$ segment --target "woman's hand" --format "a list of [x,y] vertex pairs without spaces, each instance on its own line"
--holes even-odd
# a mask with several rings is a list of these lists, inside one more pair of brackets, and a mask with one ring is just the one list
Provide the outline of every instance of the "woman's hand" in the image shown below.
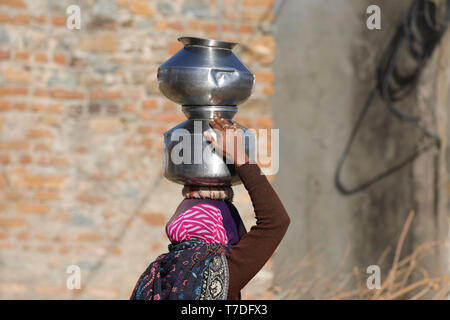
[[210,126],[215,130],[217,137],[216,141],[209,132],[205,131],[203,134],[207,140],[211,143],[216,150],[228,159],[232,161],[238,167],[250,161],[245,151],[244,141],[244,132],[238,125],[230,123],[228,120],[222,118],[214,117],[214,120],[210,120]]

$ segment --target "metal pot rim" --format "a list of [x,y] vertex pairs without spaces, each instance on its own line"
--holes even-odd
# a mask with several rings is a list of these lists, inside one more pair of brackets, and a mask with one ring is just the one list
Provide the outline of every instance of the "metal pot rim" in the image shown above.
[[194,45],[212,47],[226,49],[232,50],[238,43],[233,42],[229,42],[217,40],[209,39],[194,37],[185,37],[187,36],[178,38],[178,41],[182,43],[186,46],[187,45]]

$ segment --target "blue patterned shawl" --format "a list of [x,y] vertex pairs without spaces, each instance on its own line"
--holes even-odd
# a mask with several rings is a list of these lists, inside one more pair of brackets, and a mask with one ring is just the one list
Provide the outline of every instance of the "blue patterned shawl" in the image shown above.
[[217,243],[206,243],[200,240],[192,239],[176,244],[168,244],[169,252],[161,255],[153,262],[152,262],[140,277],[131,296],[131,300],[225,300],[227,296],[229,281],[229,275],[227,262],[225,254],[231,246]]

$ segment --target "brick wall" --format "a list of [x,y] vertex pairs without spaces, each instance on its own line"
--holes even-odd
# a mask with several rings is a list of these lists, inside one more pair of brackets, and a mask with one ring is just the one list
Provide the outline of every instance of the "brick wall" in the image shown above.
[[[161,177],[161,146],[163,133],[185,119],[179,107],[166,99],[157,91],[156,68],[181,47],[176,37],[190,35],[241,42],[235,52],[256,75],[256,87],[252,98],[241,107],[236,120],[250,128],[270,128],[272,124],[269,98],[274,92],[271,64],[274,58],[274,40],[270,34],[273,0],[223,0],[220,8],[214,0],[156,1],[132,0],[71,1],[0,0],[0,298],[100,298],[107,299],[128,298],[138,277],[150,261],[168,249],[163,227],[182,199],[181,187]],[[271,268],[269,263],[243,291],[243,298],[272,297],[266,290],[271,284]],[[235,202],[248,228],[254,223],[251,203],[243,187],[235,187]],[[69,30],[66,26],[66,7],[74,3],[81,7],[81,30]],[[81,269],[82,290],[68,290],[65,285],[68,275],[65,269],[70,265],[78,265]]]

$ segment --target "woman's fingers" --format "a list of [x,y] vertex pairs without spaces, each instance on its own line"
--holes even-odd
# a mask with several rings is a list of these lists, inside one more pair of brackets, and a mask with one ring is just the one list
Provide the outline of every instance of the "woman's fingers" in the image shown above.
[[215,141],[214,137],[209,133],[209,132],[205,131],[203,133],[204,136],[207,140],[208,141],[212,143],[216,142]]
[[211,120],[209,121],[210,125],[213,129],[222,130],[222,128],[219,122],[218,124],[215,120]]
[[230,128],[231,124],[228,120],[221,118],[215,118],[214,121],[220,125],[222,129]]

